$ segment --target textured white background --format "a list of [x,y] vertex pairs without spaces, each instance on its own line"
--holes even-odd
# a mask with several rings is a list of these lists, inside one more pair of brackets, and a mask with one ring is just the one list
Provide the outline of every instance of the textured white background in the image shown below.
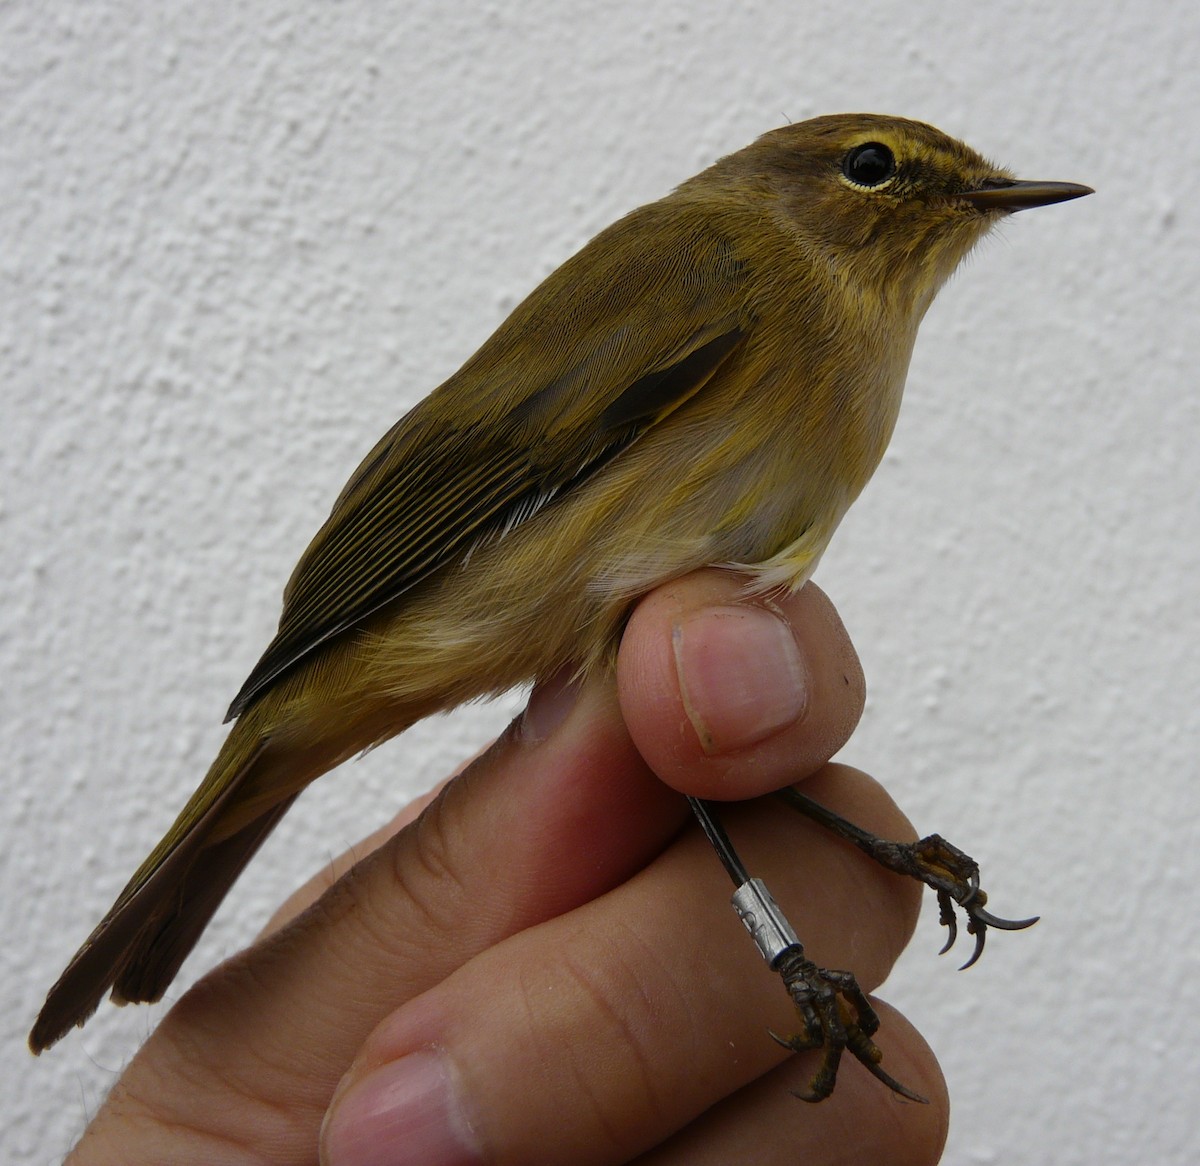
[[[0,895],[0,1160],[57,1162],[157,1013],[111,1009],[35,1063],[23,1040],[46,987],[170,818],[221,740],[220,714],[273,629],[281,583],[349,470],[395,417],[452,371],[533,284],[607,222],[777,123],[825,112],[864,108],[927,118],[1032,177],[1091,182],[1097,197],[1015,219],[947,289],[924,325],[894,446],[819,572],[862,652],[873,696],[845,758],[885,778],[918,824],[959,839],[983,860],[997,910],[1045,914],[1034,932],[996,938],[982,964],[963,977],[933,955],[941,939],[931,913],[885,991],[940,1049],[955,1101],[949,1163],[1192,1163],[1200,1150],[1200,947],[1193,920],[1200,872],[1196,780],[1200,449],[1197,323],[1200,21],[1193,6],[1148,0],[1093,6],[897,2],[432,3],[32,3],[0,5],[0,366],[2,370]],[[177,987],[247,940],[286,891],[495,731],[519,707],[517,699],[424,725],[306,794],[241,883]]]

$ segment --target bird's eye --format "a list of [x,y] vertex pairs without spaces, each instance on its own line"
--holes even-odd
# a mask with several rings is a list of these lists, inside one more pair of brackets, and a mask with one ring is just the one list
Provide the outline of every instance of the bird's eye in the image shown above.
[[876,187],[892,177],[896,169],[896,162],[892,151],[884,144],[877,142],[869,142],[852,148],[844,158],[842,167],[845,177],[854,184],[866,187]]

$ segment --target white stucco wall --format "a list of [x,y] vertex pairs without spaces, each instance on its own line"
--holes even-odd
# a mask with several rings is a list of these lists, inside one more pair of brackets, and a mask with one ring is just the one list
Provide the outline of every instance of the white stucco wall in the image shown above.
[[[983,861],[997,910],[1045,915],[1032,933],[996,937],[982,963],[962,977],[943,959],[933,910],[885,991],[940,1050],[955,1101],[948,1163],[1192,1163],[1200,1145],[1200,945],[1192,922],[1200,879],[1197,784],[1200,442],[1197,327],[1200,19],[1193,6],[1148,0],[1097,5],[789,2],[433,3],[216,2],[197,7],[96,0],[53,5],[16,0],[0,6],[0,325],[3,599],[0,609],[0,1106],[0,1160],[57,1162],[157,1013],[105,1008],[88,1028],[34,1063],[23,1040],[46,988],[189,791],[219,742],[223,709],[274,627],[281,583],[348,472],[384,428],[467,356],[525,291],[603,225],[771,126],[822,112],[864,108],[926,118],[1031,177],[1090,182],[1096,198],[1016,219],[952,283],[925,322],[894,447],[818,573],[854,635],[872,687],[867,716],[844,758],[883,777],[918,824],[957,839]],[[495,731],[517,708],[516,699],[421,726],[308,792],[238,887],[177,987],[247,940],[286,891]]]

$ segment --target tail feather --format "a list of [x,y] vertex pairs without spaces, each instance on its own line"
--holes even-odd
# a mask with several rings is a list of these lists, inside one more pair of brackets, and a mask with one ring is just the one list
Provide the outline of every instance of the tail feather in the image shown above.
[[165,914],[156,918],[136,939],[113,982],[112,999],[118,1004],[153,1002],[160,999],[232,886],[250,860],[298,795],[293,795],[235,834],[203,849],[185,873]]
[[234,808],[238,793],[253,770],[265,744],[240,722],[234,729],[205,780],[166,835],[137,872],[53,986],[28,1038],[31,1050],[38,1054],[91,1016],[110,987],[117,1002],[153,1001],[159,999],[236,878],[296,796],[296,791],[282,791],[281,800],[234,833],[222,838],[225,811]]

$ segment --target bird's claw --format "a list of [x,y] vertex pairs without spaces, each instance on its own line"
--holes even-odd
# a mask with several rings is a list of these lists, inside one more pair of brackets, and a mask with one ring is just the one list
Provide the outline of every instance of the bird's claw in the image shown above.
[[880,1019],[851,972],[820,968],[804,956],[799,944],[782,953],[775,965],[801,1018],[802,1032],[786,1039],[771,1031],[772,1038],[783,1047],[795,1052],[824,1048],[824,1054],[806,1092],[795,1092],[795,1097],[808,1102],[821,1102],[833,1092],[843,1051],[847,1050],[874,1076],[898,1094],[916,1102],[927,1103],[927,1099],[902,1084],[881,1068],[882,1052],[871,1038],[879,1028]]
[[976,937],[973,952],[960,970],[971,967],[983,953],[988,927],[1006,930],[1021,930],[1038,922],[1038,916],[1015,921],[1003,918],[986,911],[987,893],[981,888],[978,864],[962,851],[935,833],[912,844],[884,843],[891,853],[880,860],[892,869],[921,881],[936,892],[941,924],[947,928],[947,939],[939,954],[944,954],[952,948],[958,936],[956,907],[967,917],[967,933]]

